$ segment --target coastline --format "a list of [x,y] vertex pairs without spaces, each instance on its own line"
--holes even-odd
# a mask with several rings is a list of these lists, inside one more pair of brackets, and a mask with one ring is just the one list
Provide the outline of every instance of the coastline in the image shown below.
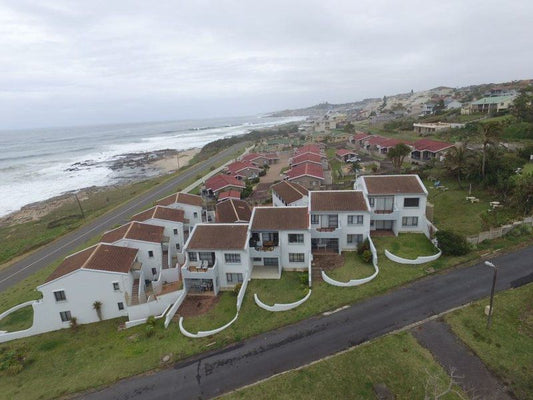
[[[111,168],[117,170],[124,170],[129,169],[133,172],[116,184],[111,184],[99,186],[92,186],[66,192],[48,199],[28,204],[24,206],[20,209],[0,217],[0,227],[6,227],[14,225],[38,220],[53,211],[65,205],[76,201],[76,196],[81,201],[88,199],[93,194],[148,179],[160,177],[176,171],[180,168],[188,165],[194,156],[200,152],[201,148],[191,148],[184,150],[179,150],[167,149],[153,152],[124,154],[120,159],[115,162]],[[145,174],[147,170],[151,171],[149,175]]]

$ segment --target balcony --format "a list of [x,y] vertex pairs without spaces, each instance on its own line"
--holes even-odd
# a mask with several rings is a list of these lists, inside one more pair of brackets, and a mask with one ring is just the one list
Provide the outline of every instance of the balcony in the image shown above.
[[372,209],[372,219],[375,220],[397,220],[399,217],[399,210],[396,208],[392,209]]
[[340,228],[337,226],[331,226],[329,227],[319,227],[315,228],[317,232],[333,232]]
[[201,261],[187,262],[182,268],[182,279],[215,279],[218,273],[218,264],[216,259],[214,263],[211,267],[208,267],[208,262],[205,260]]

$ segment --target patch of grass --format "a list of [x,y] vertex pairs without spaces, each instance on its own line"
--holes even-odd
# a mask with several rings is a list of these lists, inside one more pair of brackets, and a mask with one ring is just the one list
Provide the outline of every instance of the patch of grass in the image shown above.
[[32,306],[27,306],[10,314],[1,320],[0,321],[0,330],[11,332],[27,329],[32,326],[33,316],[33,310]]
[[305,296],[308,292],[308,284],[303,284],[303,280],[307,281],[307,274],[299,272],[288,272],[284,271],[280,280],[260,279],[250,281],[247,291],[252,297],[255,292],[261,301],[268,305],[272,305],[276,303],[291,303],[299,300]]
[[524,164],[524,166],[522,172],[522,174],[533,174],[533,163],[531,162]]
[[[222,397],[224,399],[288,399],[292,400],[303,399],[373,399],[377,397],[372,386],[383,383],[399,399],[423,399],[425,390],[424,386],[430,374],[441,381],[437,388],[443,392],[449,380],[447,374],[434,360],[428,350],[419,345],[409,332],[385,337],[301,369],[289,372],[253,386],[248,387]],[[442,399],[460,399],[455,394],[449,394]],[[454,387],[461,393],[461,389]]]
[[371,275],[375,272],[372,263],[367,263],[363,261],[361,257],[355,252],[344,252],[343,255],[345,261],[343,266],[326,272],[328,276],[332,278],[341,282],[346,282],[352,279],[361,279],[367,277]]
[[494,313],[490,330],[486,329],[487,316],[483,313],[485,306],[489,304],[489,299],[484,299],[475,303],[470,306],[446,315],[445,319],[459,337],[476,353],[478,357],[510,387],[517,398],[526,399],[533,398],[533,284],[529,284],[520,288],[497,293],[494,300]]
[[379,238],[379,241],[383,247],[397,256],[409,259],[414,259],[420,256],[428,256],[436,254],[438,251],[429,239],[424,234],[418,233],[401,233],[396,237],[387,237]]
[[196,333],[199,331],[203,331],[212,330],[220,327],[231,321],[234,317],[236,313],[236,301],[237,299],[233,292],[221,292],[219,295],[220,298],[217,304],[210,310],[206,313],[199,316],[184,318],[183,324],[185,329],[192,333]]

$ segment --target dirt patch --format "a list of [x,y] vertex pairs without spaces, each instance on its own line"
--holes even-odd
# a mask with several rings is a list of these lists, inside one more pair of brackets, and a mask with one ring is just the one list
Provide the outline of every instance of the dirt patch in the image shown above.
[[177,312],[176,316],[183,316],[184,318],[198,316],[206,313],[215,307],[220,300],[220,296],[187,296]]
[[343,255],[335,254],[326,254],[322,255],[318,254],[313,254],[313,267],[319,270],[321,269],[326,271],[330,271],[343,266],[345,261]]

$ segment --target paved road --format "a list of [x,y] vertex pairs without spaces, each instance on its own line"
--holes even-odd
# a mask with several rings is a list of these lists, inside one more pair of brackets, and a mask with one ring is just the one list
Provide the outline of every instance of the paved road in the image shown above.
[[4,290],[26,278],[40,269],[46,267],[59,258],[63,258],[71,253],[78,247],[94,236],[102,233],[118,224],[122,224],[128,221],[130,217],[141,209],[149,205],[177,187],[197,175],[204,169],[216,164],[229,155],[244,148],[247,143],[239,143],[217,154],[208,160],[195,165],[175,178],[162,185],[158,186],[138,197],[107,213],[78,229],[45,246],[0,272],[0,291]]
[[[492,275],[492,270],[481,263],[472,267],[454,270],[448,273],[428,277],[402,288],[357,304],[339,312],[325,316],[312,318],[284,328],[258,336],[222,350],[206,353],[177,364],[172,368],[151,375],[129,378],[101,391],[83,395],[79,398],[94,400],[187,399],[203,399],[210,398],[279,373],[314,361],[450,309],[489,295]],[[498,257],[492,261],[501,268],[498,276],[497,291],[533,281],[533,246],[516,252]],[[177,329],[175,324],[169,329]]]

